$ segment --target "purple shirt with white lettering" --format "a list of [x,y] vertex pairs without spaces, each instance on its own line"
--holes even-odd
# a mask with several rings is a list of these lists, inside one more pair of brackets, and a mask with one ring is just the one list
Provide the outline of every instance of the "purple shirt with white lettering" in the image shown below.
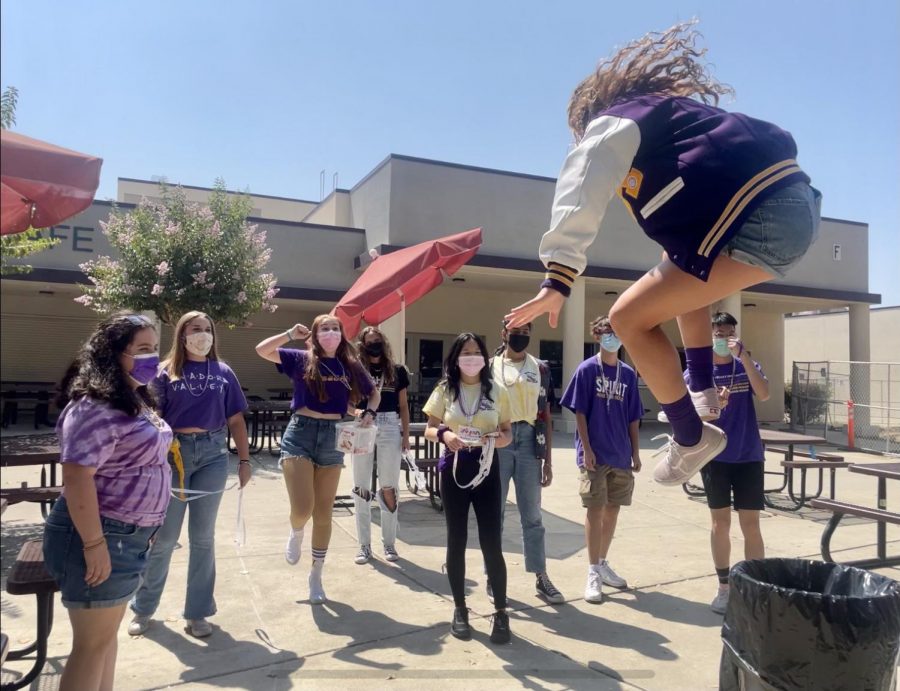
[[247,403],[237,377],[227,364],[211,359],[201,362],[185,360],[183,364],[182,377],[174,381],[164,369],[154,381],[153,386],[164,419],[174,429],[196,428],[213,431],[223,428],[230,417],[247,409]]
[[347,413],[350,391],[349,387],[354,379],[362,396],[367,398],[375,389],[375,384],[367,372],[358,364],[352,367],[346,367],[336,358],[319,358],[319,372],[324,382],[326,398],[324,402],[319,400],[317,392],[309,387],[304,377],[305,370],[309,356],[307,351],[279,347],[278,352],[281,362],[276,368],[291,378],[294,388],[292,403],[292,410],[298,410],[304,407],[323,414],[338,414],[343,415]]
[[158,426],[147,415],[130,416],[104,402],[85,397],[69,402],[60,416],[56,429],[60,442],[60,458],[62,463],[69,463],[95,469],[94,479],[101,516],[140,526],[157,526],[163,524],[170,496],[171,470],[166,456],[173,437],[171,428],[157,416]]
[[[628,426],[642,417],[643,407],[638,390],[636,373],[633,368],[620,361],[620,368],[603,364],[602,371],[599,359],[595,356],[581,363],[562,397],[561,404],[572,411],[586,416],[589,442],[598,463],[621,469],[630,469],[632,465],[632,447]],[[578,467],[584,467],[583,441],[576,433],[576,456]]]

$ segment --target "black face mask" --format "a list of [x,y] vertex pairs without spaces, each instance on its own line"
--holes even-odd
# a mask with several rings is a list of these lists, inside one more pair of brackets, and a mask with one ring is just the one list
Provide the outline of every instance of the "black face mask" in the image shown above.
[[364,345],[364,349],[367,355],[371,357],[379,357],[383,354],[384,350],[384,346],[383,342],[375,342]]
[[526,350],[530,342],[530,336],[525,334],[509,334],[508,339],[508,347],[515,352],[522,352]]

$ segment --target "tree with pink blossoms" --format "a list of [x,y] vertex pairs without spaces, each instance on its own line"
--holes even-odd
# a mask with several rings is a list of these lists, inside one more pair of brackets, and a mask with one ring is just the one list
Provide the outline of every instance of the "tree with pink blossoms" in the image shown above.
[[246,220],[252,207],[248,197],[227,194],[222,180],[217,180],[207,206],[188,202],[182,190],[162,185],[161,201],[143,199],[135,209],[128,211],[114,210],[102,229],[120,258],[102,257],[80,265],[93,285],[83,287],[83,294],[75,300],[102,314],[125,308],[140,311],[154,311],[163,322],[173,325],[181,314],[190,310],[203,310],[215,321],[229,325],[246,324],[251,316],[262,311],[275,312],[276,278],[265,271],[272,253],[266,244],[266,233]]

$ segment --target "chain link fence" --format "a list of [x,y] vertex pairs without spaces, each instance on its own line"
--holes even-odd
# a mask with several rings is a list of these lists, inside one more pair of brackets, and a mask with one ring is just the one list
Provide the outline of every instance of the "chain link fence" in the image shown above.
[[847,361],[794,361],[792,369],[792,379],[785,393],[786,412],[789,416],[791,429],[802,433],[817,434],[838,445],[900,456],[900,363],[855,362]]

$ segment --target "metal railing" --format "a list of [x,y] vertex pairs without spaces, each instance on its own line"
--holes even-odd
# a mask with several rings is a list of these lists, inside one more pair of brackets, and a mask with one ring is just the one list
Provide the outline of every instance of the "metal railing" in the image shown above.
[[848,447],[900,456],[900,363],[894,362],[833,361],[797,361],[793,363],[790,390],[786,392],[786,410],[789,414],[791,429],[801,432],[819,434],[834,443]]

